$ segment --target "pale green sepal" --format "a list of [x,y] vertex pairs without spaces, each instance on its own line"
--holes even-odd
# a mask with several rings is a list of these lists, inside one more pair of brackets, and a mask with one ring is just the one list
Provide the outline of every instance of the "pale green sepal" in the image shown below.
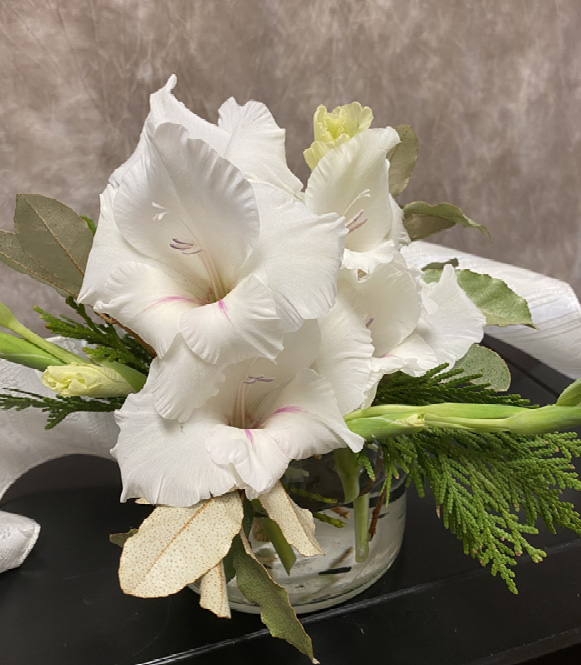
[[419,143],[417,136],[411,126],[407,125],[399,125],[394,128],[402,141],[397,145],[388,153],[387,158],[390,163],[389,174],[389,188],[390,194],[394,197],[398,196],[407,186],[416,163],[418,157]]
[[486,227],[475,222],[466,216],[459,208],[448,203],[441,203],[434,205],[419,201],[406,204],[403,209],[404,217],[403,223],[411,241],[424,238],[438,232],[458,225],[468,228],[474,228],[491,237]]
[[471,383],[478,384],[486,384],[496,392],[508,390],[511,379],[510,372],[505,362],[498,354],[491,350],[474,343],[469,349],[465,356],[456,362],[454,368],[464,370],[466,376],[470,375],[479,374],[483,376],[471,380]]
[[112,370],[121,376],[130,386],[134,392],[139,392],[143,387],[147,379],[147,376],[137,370],[115,361],[101,360],[97,363],[101,366]]
[[561,406],[581,406],[581,378],[570,384],[562,393],[557,400],[556,405]]
[[0,326],[10,330],[40,349],[64,363],[85,362],[82,358],[48,341],[31,331],[18,321],[9,308],[0,302]]
[[62,297],[77,296],[78,290],[74,284],[65,283],[36,262],[25,252],[18,238],[15,233],[2,230],[0,230],[0,260],[9,267],[18,272],[27,275],[39,282],[55,289]]
[[311,639],[306,633],[290,604],[287,592],[279,585],[275,583],[266,570],[252,555],[250,549],[243,544],[243,535],[235,537],[232,543],[232,561],[236,574],[236,583],[242,594],[250,601],[260,606],[262,622],[266,625],[272,636],[284,639],[301,652],[309,657],[312,663],[318,663],[314,658]]
[[[517,294],[503,281],[486,274],[476,273],[466,269],[456,270],[457,283],[485,316],[487,325],[495,325],[501,327],[511,325],[521,324],[534,328],[530,311],[526,300]],[[425,270],[423,274],[425,282],[439,281],[442,270]]]
[[0,332],[0,358],[16,364],[22,365],[30,368],[43,371],[49,366],[64,364],[60,360],[25,340],[10,334]]
[[[414,412],[406,414],[389,414],[365,417],[349,420],[347,424],[350,430],[363,437],[366,441],[380,440],[390,437],[408,434],[425,429],[425,425],[422,415]],[[422,411],[421,407],[414,407],[418,411]]]

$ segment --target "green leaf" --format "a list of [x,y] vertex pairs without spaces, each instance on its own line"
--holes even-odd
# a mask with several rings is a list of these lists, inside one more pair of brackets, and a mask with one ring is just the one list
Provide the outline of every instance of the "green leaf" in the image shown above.
[[416,163],[418,155],[419,145],[418,139],[413,129],[408,125],[400,125],[394,128],[400,136],[401,142],[391,150],[387,157],[390,163],[389,176],[389,189],[392,196],[396,197],[406,188]]
[[86,223],[89,229],[93,235],[94,236],[96,232],[96,226],[93,219],[89,218],[89,217],[84,215],[80,215],[80,216]]
[[241,536],[236,536],[232,545],[232,559],[238,587],[244,596],[251,602],[258,604],[261,609],[261,620],[268,628],[272,636],[282,638],[310,658],[313,663],[317,662],[314,658],[311,640],[302,626],[290,604],[287,592],[271,578],[266,569],[257,561],[248,545],[244,543]]
[[87,260],[93,241],[93,236],[85,221],[67,206],[55,200],[40,195],[20,194],[16,198],[16,209],[14,218],[15,230],[24,251],[37,263],[57,278],[57,284],[61,282],[71,286],[75,294],[80,290]]
[[31,258],[24,250],[16,234],[12,232],[0,230],[0,260],[11,268],[55,289],[61,296],[75,296],[78,292],[77,286],[55,276]]
[[497,392],[508,390],[511,378],[509,369],[504,361],[498,354],[491,350],[473,343],[464,357],[457,361],[454,368],[460,368],[468,375],[481,374],[481,378],[472,378],[471,382],[477,384],[485,384]]
[[422,268],[422,271],[435,270],[441,270],[447,265],[451,265],[455,268],[459,267],[459,262],[457,258],[453,258],[445,262],[435,262],[428,264]]
[[478,224],[466,216],[459,208],[448,203],[443,203],[432,205],[420,201],[406,204],[403,209],[404,215],[404,225],[409,235],[411,240],[417,240],[457,225],[467,228],[474,228],[491,237],[485,226]]
[[125,533],[118,533],[110,534],[109,541],[113,544],[117,545],[122,548],[125,544],[129,538],[130,538],[138,532],[138,529],[132,529]]
[[581,406],[581,379],[578,379],[572,383],[562,392],[555,405],[562,406]]
[[[485,316],[487,325],[505,326],[519,324],[534,327],[528,305],[525,299],[519,296],[503,281],[486,274],[476,273],[466,269],[456,270],[457,281],[459,285]],[[440,281],[441,270],[426,270],[423,274],[426,282]]]

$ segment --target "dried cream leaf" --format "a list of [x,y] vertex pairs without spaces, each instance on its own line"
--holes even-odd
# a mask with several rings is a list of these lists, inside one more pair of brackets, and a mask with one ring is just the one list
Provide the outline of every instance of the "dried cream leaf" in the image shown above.
[[298,552],[307,557],[319,555],[324,553],[315,537],[315,528],[313,516],[308,510],[298,507],[288,495],[281,483],[279,481],[269,492],[260,496],[259,500],[271,519],[277,523],[288,543],[295,547]]
[[226,581],[223,564],[221,561],[218,565],[212,568],[202,577],[200,585],[200,606],[212,612],[221,618],[231,618],[231,614],[228,599]]
[[187,508],[178,508],[159,505],[142,524],[137,534],[128,540],[122,552],[119,573],[121,588],[125,593],[140,597],[163,597],[177,592],[187,585],[194,582],[218,564],[228,553],[233,538],[240,530],[243,516],[242,499],[237,493],[230,493]]

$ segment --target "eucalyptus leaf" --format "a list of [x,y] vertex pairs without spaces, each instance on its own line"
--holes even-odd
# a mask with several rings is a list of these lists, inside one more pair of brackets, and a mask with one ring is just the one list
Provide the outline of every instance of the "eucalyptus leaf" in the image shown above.
[[313,663],[317,662],[314,658],[311,640],[302,626],[290,604],[287,592],[271,578],[266,569],[256,560],[243,534],[235,537],[232,544],[232,560],[236,575],[237,585],[243,595],[250,601],[260,606],[262,622],[266,625],[273,637],[282,638],[310,658]]
[[471,380],[471,383],[478,384],[486,384],[496,392],[505,391],[509,388],[511,379],[510,372],[504,360],[495,352],[487,348],[474,343],[464,357],[457,361],[454,368],[463,369],[466,375],[480,374],[483,376]]
[[435,262],[425,265],[422,269],[422,271],[435,270],[441,270],[447,265],[451,265],[455,268],[459,267],[459,262],[457,258],[453,258],[445,262]]
[[93,235],[86,222],[70,208],[56,200],[39,195],[25,194],[18,194],[16,198],[16,209],[14,219],[15,230],[24,251],[35,261],[60,280],[73,285],[77,293],[81,286],[87,260],[93,241]]
[[388,154],[387,158],[390,163],[389,176],[389,186],[390,194],[395,197],[399,195],[407,186],[416,163],[418,157],[419,143],[417,136],[411,126],[407,125],[400,125],[394,128],[399,135],[401,140]]
[[142,524],[137,533],[126,541],[120,561],[119,576],[121,588],[125,593],[140,597],[163,597],[177,592],[197,580],[221,562],[230,549],[232,540],[242,527],[243,511],[241,497],[236,493],[229,493],[199,503],[189,508],[178,508],[167,506],[157,506],[151,514]]
[[424,238],[433,234],[457,225],[467,228],[474,228],[491,237],[485,226],[478,224],[466,216],[459,208],[448,203],[441,203],[434,205],[418,201],[405,205],[403,209],[404,215],[404,225],[412,241]]
[[[505,326],[520,324],[534,328],[529,308],[526,300],[518,295],[503,281],[486,274],[476,273],[466,269],[456,269],[456,274],[459,285],[485,316],[487,325]],[[439,281],[442,270],[424,270],[423,275],[425,282]]]
[[581,406],[581,379],[578,379],[571,384],[562,392],[555,405],[562,406]]
[[11,268],[55,289],[59,294],[65,297],[70,296],[76,296],[79,290],[77,285],[66,280],[60,279],[35,261],[24,251],[19,239],[15,233],[6,231],[0,230],[0,260]]

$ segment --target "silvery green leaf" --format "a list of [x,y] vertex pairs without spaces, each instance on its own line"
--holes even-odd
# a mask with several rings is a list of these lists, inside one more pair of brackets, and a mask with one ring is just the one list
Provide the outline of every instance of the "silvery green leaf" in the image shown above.
[[457,361],[455,365],[455,369],[463,369],[466,375],[481,374],[481,378],[472,379],[470,383],[479,384],[488,384],[489,387],[498,392],[508,390],[511,381],[510,372],[505,362],[498,354],[491,350],[476,344],[473,344],[464,357]]
[[390,163],[389,178],[389,189],[392,196],[396,197],[406,188],[416,163],[418,155],[419,143],[417,136],[411,126],[407,125],[400,125],[394,128],[400,136],[401,142],[391,150],[387,157]]
[[40,195],[20,194],[16,196],[16,209],[14,218],[15,230],[24,251],[37,263],[61,280],[79,290],[82,283],[86,264],[93,240],[93,236],[86,222],[71,209],[58,201]]
[[453,258],[449,260],[444,262],[435,262],[425,265],[422,269],[422,271],[435,270],[442,270],[445,265],[451,265],[455,268],[459,267],[459,262],[457,258]]
[[6,231],[0,231],[0,260],[11,268],[21,273],[26,274],[39,282],[50,286],[64,296],[76,296],[78,292],[78,287],[65,280],[60,279],[35,261],[25,252],[18,238],[15,233]]
[[[527,301],[510,289],[504,281],[485,274],[476,273],[466,269],[457,269],[456,274],[459,285],[485,316],[487,325],[505,326],[519,324],[534,327]],[[423,275],[426,282],[439,281],[442,270],[424,270]]]
[[581,406],[581,379],[578,379],[571,384],[562,392],[555,405],[562,406]]
[[443,230],[459,225],[468,228],[474,228],[490,236],[485,226],[478,224],[466,216],[459,208],[448,203],[441,203],[434,205],[419,201],[404,205],[404,225],[412,241],[421,239]]
[[314,664],[316,662],[313,656],[312,643],[290,604],[287,592],[271,578],[268,572],[255,558],[243,533],[234,538],[232,545],[232,559],[238,587],[244,596],[250,601],[260,606],[262,622],[266,625],[272,636],[284,639],[301,652],[308,656]]

